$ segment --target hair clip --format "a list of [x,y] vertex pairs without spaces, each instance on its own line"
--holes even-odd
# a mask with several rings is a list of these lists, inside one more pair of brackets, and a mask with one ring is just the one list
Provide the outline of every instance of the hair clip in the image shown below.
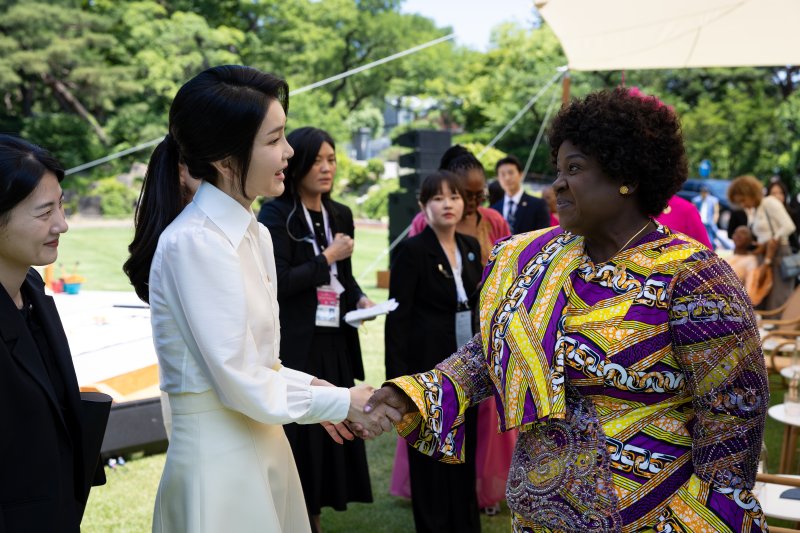
[[449,279],[453,279],[453,277],[451,273],[445,269],[441,263],[440,262],[437,266],[439,271],[444,277]]

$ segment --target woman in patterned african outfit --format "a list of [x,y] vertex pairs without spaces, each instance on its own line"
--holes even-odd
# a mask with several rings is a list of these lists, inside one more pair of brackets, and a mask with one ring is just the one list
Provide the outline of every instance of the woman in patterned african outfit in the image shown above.
[[465,460],[463,414],[467,407],[495,395],[502,430],[521,429],[506,489],[515,532],[718,532],[767,531],[764,515],[752,492],[768,401],[766,373],[750,303],[731,267],[698,242],[652,221],[687,177],[687,165],[677,116],[655,98],[630,95],[625,89],[591,94],[562,109],[551,127],[549,139],[558,177],[554,183],[561,229],[557,228],[513,236],[495,246],[484,274],[479,335],[431,371],[392,380],[375,394],[368,405],[393,404],[406,413],[396,430],[421,452],[453,464]]

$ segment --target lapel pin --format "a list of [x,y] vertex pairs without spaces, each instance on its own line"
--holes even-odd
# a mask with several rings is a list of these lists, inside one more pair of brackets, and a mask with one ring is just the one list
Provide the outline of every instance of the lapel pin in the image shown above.
[[446,269],[444,267],[440,262],[438,265],[437,263],[438,270],[444,277],[448,279],[452,279],[453,277],[451,273]]
[[469,251],[467,257],[469,261],[474,261],[476,257],[474,253]]

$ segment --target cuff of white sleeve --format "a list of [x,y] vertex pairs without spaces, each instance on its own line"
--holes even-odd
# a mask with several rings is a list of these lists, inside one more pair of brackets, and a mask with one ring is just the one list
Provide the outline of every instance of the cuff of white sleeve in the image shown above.
[[290,382],[299,384],[304,385],[309,385],[314,378],[314,377],[309,374],[299,371],[283,366],[281,366],[278,371],[279,375],[280,375],[285,379]]
[[311,389],[312,396],[310,412],[315,414],[314,418],[337,423],[345,419],[347,416],[350,404],[350,393],[349,389],[340,387],[316,386],[312,386]]

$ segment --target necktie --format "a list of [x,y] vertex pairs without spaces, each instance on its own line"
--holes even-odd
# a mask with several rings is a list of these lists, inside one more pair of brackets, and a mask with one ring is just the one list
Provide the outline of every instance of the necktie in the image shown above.
[[516,203],[510,199],[506,201],[508,206],[507,215],[506,219],[513,234],[514,230],[516,207]]

